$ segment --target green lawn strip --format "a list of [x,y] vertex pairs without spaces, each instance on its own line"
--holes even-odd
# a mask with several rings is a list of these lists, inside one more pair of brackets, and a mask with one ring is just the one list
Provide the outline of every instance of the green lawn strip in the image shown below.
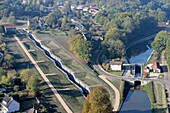
[[52,76],[47,76],[48,78],[57,90],[58,89],[60,90],[58,91],[59,93],[63,98],[69,106],[73,111],[73,112],[78,113],[80,113],[81,112],[84,100],[84,96],[83,98],[82,94],[78,88],[73,85],[73,84],[68,82],[67,80],[63,80],[59,79],[60,77],[58,79],[58,76],[65,76],[60,74]]
[[165,92],[163,84],[158,83],[154,83],[155,90],[157,103],[157,112],[160,113],[166,113],[167,111],[166,112],[167,104]]
[[150,82],[144,86],[144,90],[145,90],[149,98],[151,105],[152,112],[155,112],[157,108],[156,100],[154,90],[153,82]]

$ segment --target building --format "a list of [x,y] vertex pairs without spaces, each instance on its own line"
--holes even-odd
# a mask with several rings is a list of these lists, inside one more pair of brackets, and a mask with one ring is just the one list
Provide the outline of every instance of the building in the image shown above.
[[158,62],[154,62],[152,68],[153,68],[153,72],[156,73],[160,73],[161,71],[160,64]]
[[146,72],[146,73],[150,72],[150,68],[147,66],[144,67],[144,72]]
[[89,10],[89,8],[88,7],[84,7],[83,10],[84,12],[88,12]]
[[89,9],[89,13],[90,13],[94,16],[99,12],[98,8],[91,8]]
[[8,24],[4,24],[3,26],[2,24],[4,31],[5,34],[15,34],[16,32],[16,26],[14,25]]
[[121,71],[122,69],[122,67],[123,63],[121,62],[116,62],[110,61],[110,66],[111,70],[117,71]]
[[11,97],[7,96],[3,98],[1,105],[2,106],[1,109],[0,113],[8,113],[15,112],[20,110],[20,104]]

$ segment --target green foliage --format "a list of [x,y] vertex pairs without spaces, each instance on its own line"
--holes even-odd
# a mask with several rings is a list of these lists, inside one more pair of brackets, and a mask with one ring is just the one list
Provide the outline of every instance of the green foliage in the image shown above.
[[161,53],[163,49],[165,49],[166,46],[166,42],[167,40],[170,36],[168,32],[166,31],[160,31],[156,36],[153,42],[152,41],[152,46],[155,51],[159,54]]
[[27,82],[27,86],[26,84],[27,89],[31,90],[32,91],[37,91],[39,82],[40,81],[36,78],[38,77],[32,76],[31,76]]
[[15,17],[14,16],[10,16],[8,19],[8,23],[10,24],[14,24],[14,26],[17,22]]
[[11,54],[7,53],[8,54],[4,54],[4,57],[2,65],[3,69],[7,69],[5,70],[12,69],[13,68],[15,63],[15,59],[14,58]]
[[150,100],[152,107],[154,104],[155,102],[156,104],[156,100],[154,94],[154,87],[153,89],[154,85],[153,87],[153,82],[149,82],[148,84],[144,86],[144,89],[147,93]]
[[1,81],[0,82],[1,84],[10,85],[12,84],[12,77],[9,75],[4,75],[2,76],[1,77]]
[[17,91],[15,92],[19,91],[19,85],[15,85],[14,87],[14,91]]
[[92,47],[91,42],[84,39],[83,36],[79,35],[75,35],[74,37],[69,39],[70,47],[73,52],[77,55],[84,61],[87,63],[89,62],[91,57]]
[[120,58],[124,55],[124,45],[121,40],[117,40],[109,39],[108,41],[104,41],[103,43],[103,47],[104,53],[107,57],[111,59]]
[[166,45],[165,54],[167,63],[170,68],[170,40],[169,37],[166,43]]
[[48,14],[46,21],[48,25],[52,26],[54,23],[54,26],[57,22],[57,18],[55,12],[52,12]]
[[26,70],[22,70],[20,73],[20,77],[21,81],[27,83],[30,78],[32,74],[30,70],[28,69],[24,69]]
[[112,113],[112,106],[109,98],[110,98],[108,91],[105,89],[100,87],[96,87],[98,88],[93,89],[87,97],[87,100],[85,100],[83,108],[82,113]]

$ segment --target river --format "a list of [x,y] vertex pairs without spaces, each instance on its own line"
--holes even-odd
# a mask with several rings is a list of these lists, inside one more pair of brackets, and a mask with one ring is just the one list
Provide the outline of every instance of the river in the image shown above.
[[[151,106],[149,99],[146,93],[146,92],[139,90],[130,90],[124,102],[120,111],[120,113],[152,113]],[[127,56],[129,59],[130,63],[135,63],[146,64],[148,59],[153,51],[153,49],[151,47],[151,42],[154,40],[149,40],[151,41],[148,41],[135,45],[135,47],[132,47],[127,50]]]

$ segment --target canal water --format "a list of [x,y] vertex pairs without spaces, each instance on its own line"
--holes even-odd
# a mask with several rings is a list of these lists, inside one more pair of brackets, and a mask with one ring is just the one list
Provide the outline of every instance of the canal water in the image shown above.
[[151,42],[154,40],[151,40],[144,42],[136,45],[132,47],[127,50],[127,56],[130,62],[131,63],[135,63],[146,64],[149,57],[153,51],[153,49],[151,47]]
[[[152,113],[151,106],[148,96],[145,91],[139,90],[130,90],[124,102],[120,111],[120,113]],[[148,59],[153,51],[153,49],[151,47],[151,42],[154,40],[149,40],[151,41],[148,41],[138,44],[133,47],[129,48],[127,51],[127,56],[129,59],[130,63],[135,63],[135,64],[137,63],[146,64]]]

